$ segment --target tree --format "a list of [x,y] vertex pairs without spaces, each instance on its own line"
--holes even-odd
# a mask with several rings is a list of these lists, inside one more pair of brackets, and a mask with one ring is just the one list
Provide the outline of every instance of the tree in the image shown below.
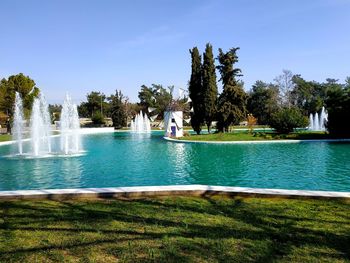
[[3,78],[0,82],[0,110],[7,114],[11,119],[13,115],[13,107],[15,100],[15,92],[19,92],[22,98],[23,102],[24,115],[28,118],[30,114],[34,98],[37,97],[40,91],[36,86],[35,82],[28,76],[26,76],[22,73],[18,73],[20,74],[10,76],[8,79]]
[[286,107],[290,107],[292,106],[292,102],[291,93],[294,87],[293,78],[293,73],[289,70],[285,70],[284,68],[281,75],[277,76],[274,80],[279,88],[281,99],[281,105],[288,106]]
[[96,111],[92,117],[91,118],[91,119],[93,123],[93,124],[97,125],[101,125],[105,124],[104,116],[103,116],[101,112],[97,111]]
[[220,65],[217,67],[221,75],[221,80],[223,84],[223,91],[219,98],[218,115],[218,120],[217,127],[220,132],[227,131],[231,124],[237,124],[246,117],[246,110],[247,96],[244,90],[241,83],[236,80],[236,77],[241,76],[241,70],[238,68],[234,68],[234,64],[238,62],[238,57],[236,53],[239,48],[231,48],[227,53],[223,53],[223,52],[220,48],[218,58]]
[[100,115],[105,116],[110,116],[109,104],[106,101],[106,95],[100,92],[93,91],[88,94],[87,95],[87,102],[83,102],[78,106],[79,115],[83,117],[88,117],[92,118],[98,111],[99,113],[99,117]]
[[78,107],[78,113],[80,117],[86,118],[90,118],[91,116],[91,112],[89,112],[89,110],[87,102],[81,102],[79,106]]
[[293,131],[294,129],[299,127],[302,128],[306,127],[308,125],[308,121],[307,117],[303,115],[297,107],[288,107],[286,106],[284,107],[273,114],[271,123],[271,127],[275,129],[278,133],[282,133],[287,134]]
[[324,105],[326,96],[326,86],[314,81],[307,81],[303,79],[300,75],[294,75],[292,79],[294,85],[293,89],[291,93],[291,101],[292,105],[296,106],[302,110],[303,114],[308,115],[311,113],[319,112]]
[[202,70],[203,82],[203,93],[204,115],[204,119],[206,123],[209,134],[211,130],[211,124],[214,119],[216,115],[217,109],[217,103],[218,91],[216,81],[216,76],[212,46],[208,43],[206,46],[205,52],[203,55],[203,66]]
[[192,63],[191,68],[191,75],[189,83],[189,96],[191,100],[191,106],[192,110],[191,115],[191,125],[194,130],[197,134],[200,134],[202,125],[204,120],[203,107],[204,109],[203,93],[202,76],[202,72],[201,57],[197,47],[195,47],[190,51]]
[[[145,85],[141,85],[141,90],[138,95],[140,102],[139,104],[145,113],[149,113],[148,110],[149,107],[155,108],[156,110],[151,112],[153,113],[151,114],[157,114],[161,117],[163,117],[164,113],[172,99],[172,97],[171,92],[168,92],[162,85],[152,84],[150,88]],[[173,85],[168,87],[169,90],[173,89]]]
[[273,84],[268,84],[262,81],[257,80],[252,87],[251,91],[249,93],[248,101],[247,105],[248,111],[256,117],[259,124],[269,125],[271,122],[272,114],[277,111],[279,107],[278,104],[278,87]]
[[326,108],[328,112],[328,121],[326,125],[329,132],[337,136],[350,137],[350,126],[348,121],[350,114],[350,86],[347,78],[346,83],[343,87],[339,85],[334,85],[337,83],[329,83],[332,84],[328,88],[326,101]]
[[111,115],[113,123],[113,126],[118,129],[127,126],[127,116],[126,107],[127,101],[125,97],[123,95],[121,91],[116,90],[115,95],[111,95],[109,98],[110,103],[111,107]]

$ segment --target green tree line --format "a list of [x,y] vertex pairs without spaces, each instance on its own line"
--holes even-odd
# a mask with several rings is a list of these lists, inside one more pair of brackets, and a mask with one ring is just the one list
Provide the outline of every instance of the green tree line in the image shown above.
[[[191,61],[191,74],[189,82],[189,93],[191,100],[191,126],[200,135],[202,125],[206,125],[210,133],[212,123],[215,119],[218,132],[227,132],[231,125],[236,125],[247,119],[248,114],[253,114],[260,125],[268,125],[274,128],[279,132],[287,133],[298,127],[306,127],[308,123],[308,117],[310,113],[320,112],[323,106],[328,110],[329,118],[327,125],[328,131],[334,134],[350,135],[350,127],[344,120],[349,117],[350,93],[350,78],[345,79],[345,83],[339,83],[339,80],[329,78],[323,83],[303,79],[301,75],[293,73],[289,70],[283,70],[272,82],[268,83],[258,79],[249,91],[244,91],[244,83],[238,78],[243,76],[241,70],[235,65],[238,61],[237,53],[240,48],[232,48],[226,52],[219,48],[216,60],[213,59],[212,46],[207,44],[203,56],[203,60],[197,47],[190,49]],[[216,80],[216,69],[222,77],[218,80],[222,83],[222,91],[219,95]]]

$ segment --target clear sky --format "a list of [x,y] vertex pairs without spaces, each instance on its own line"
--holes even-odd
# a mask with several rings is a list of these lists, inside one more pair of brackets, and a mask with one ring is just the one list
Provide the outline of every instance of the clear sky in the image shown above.
[[207,42],[212,43],[216,57],[219,46],[225,51],[232,47],[240,47],[238,67],[242,68],[246,91],[256,80],[271,81],[285,68],[309,80],[323,81],[329,77],[339,79],[343,82],[346,76],[350,76],[350,0],[344,0],[172,0],[93,0],[37,0],[0,0],[0,78],[21,72],[33,78],[51,103],[60,103],[67,91],[77,101],[84,100],[87,93],[93,90],[101,91],[108,95],[119,89],[133,101],[137,101],[137,94],[142,84],[149,85],[155,83],[186,88],[190,75],[190,60],[189,49],[196,46],[203,52]]

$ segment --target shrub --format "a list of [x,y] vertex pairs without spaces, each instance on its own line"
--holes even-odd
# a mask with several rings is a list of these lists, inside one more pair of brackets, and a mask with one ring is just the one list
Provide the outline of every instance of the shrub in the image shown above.
[[293,128],[301,127],[305,127],[308,125],[308,121],[307,117],[303,116],[299,109],[297,108],[282,108],[282,109],[278,111],[272,115],[271,126],[273,128],[279,133],[283,133],[287,134],[293,131],[295,129]]
[[94,125],[95,124],[104,124],[105,122],[104,120],[104,116],[99,112],[95,112],[92,117],[91,119]]

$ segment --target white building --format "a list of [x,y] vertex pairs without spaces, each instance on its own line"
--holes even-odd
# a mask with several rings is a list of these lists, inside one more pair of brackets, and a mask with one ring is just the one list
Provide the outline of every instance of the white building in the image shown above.
[[164,122],[165,136],[168,137],[182,137],[183,135],[183,112],[181,111],[166,111],[164,114]]

